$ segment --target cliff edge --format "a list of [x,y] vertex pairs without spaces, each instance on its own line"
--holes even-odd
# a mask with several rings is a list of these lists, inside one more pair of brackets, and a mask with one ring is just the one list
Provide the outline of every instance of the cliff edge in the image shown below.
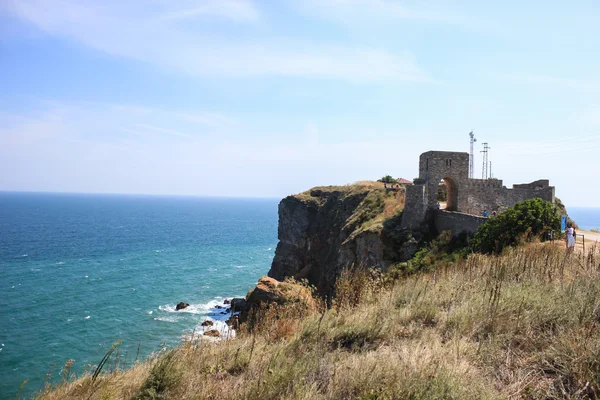
[[384,269],[392,262],[408,260],[418,248],[418,242],[413,233],[400,230],[400,221],[404,203],[404,190],[386,190],[380,182],[362,182],[353,185],[339,186],[317,187],[305,192],[284,198],[279,205],[278,243],[272,265],[268,275],[280,281],[288,277],[307,280],[316,287],[319,293],[325,296],[332,293],[337,276],[345,269],[365,267],[376,267]]

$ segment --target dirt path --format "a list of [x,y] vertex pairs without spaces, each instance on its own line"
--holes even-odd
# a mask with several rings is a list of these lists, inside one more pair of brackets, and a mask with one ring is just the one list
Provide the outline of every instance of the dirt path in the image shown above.
[[[600,243],[600,233],[588,231],[580,230],[576,231],[577,235],[576,240],[577,247],[583,247],[583,243],[585,239],[585,244],[586,248],[593,245],[594,243],[598,242],[599,245]],[[579,236],[582,235],[584,236]]]

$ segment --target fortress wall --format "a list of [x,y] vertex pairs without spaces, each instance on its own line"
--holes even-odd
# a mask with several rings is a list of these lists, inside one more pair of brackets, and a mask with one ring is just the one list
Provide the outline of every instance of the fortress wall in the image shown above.
[[435,214],[435,225],[439,234],[445,231],[452,231],[454,235],[457,235],[464,231],[470,233],[474,233],[480,225],[488,219],[483,217],[456,212],[441,210],[437,210]]
[[401,224],[401,229],[418,227],[425,220],[425,216],[427,209],[427,205],[425,185],[407,185],[406,190],[405,207],[403,212]]
[[497,205],[500,203],[500,194],[503,189],[502,181],[497,179],[469,179],[465,190],[466,202],[459,210],[465,213],[477,215],[482,215],[483,211],[486,210],[490,213],[495,210],[498,211]]
[[526,184],[517,184],[513,185],[513,189],[538,189],[536,190],[542,189],[546,189],[550,187],[549,182],[550,181],[546,179],[542,179]]
[[470,214],[481,215],[485,209],[489,214],[493,211],[501,212],[514,205],[519,202],[534,198],[540,198],[544,200],[554,202],[554,187],[547,186],[543,189],[533,189],[538,186],[529,186],[532,184],[514,185],[519,188],[509,189],[498,185],[499,180],[488,180],[498,182],[492,182],[488,185],[481,182],[471,182],[468,194],[467,206],[460,210]]
[[555,188],[549,186],[544,189],[508,189],[504,188],[498,195],[498,211],[503,211],[508,208],[513,206],[518,202],[534,198],[539,198],[554,203],[555,199]]

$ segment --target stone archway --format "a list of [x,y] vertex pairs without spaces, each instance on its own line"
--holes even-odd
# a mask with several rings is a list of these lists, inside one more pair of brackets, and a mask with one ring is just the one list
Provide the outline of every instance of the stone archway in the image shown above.
[[448,211],[458,211],[458,191],[456,182],[452,178],[448,177],[444,177],[442,180],[446,187],[446,205],[445,209]]

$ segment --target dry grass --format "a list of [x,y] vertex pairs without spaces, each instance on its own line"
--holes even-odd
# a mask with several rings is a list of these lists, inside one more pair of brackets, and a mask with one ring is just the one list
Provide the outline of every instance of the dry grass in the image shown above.
[[379,274],[364,270],[345,275],[338,281],[337,296],[332,307],[301,318],[302,311],[289,306],[270,310],[262,316],[261,329],[240,334],[236,340],[218,343],[206,343],[196,337],[171,352],[161,354],[126,371],[103,374],[93,384],[89,376],[59,386],[39,397],[46,399],[413,399],[584,399],[600,397],[600,249],[592,248],[584,255],[567,255],[561,245],[537,244],[506,251],[502,256],[472,255],[464,262],[394,282]]

